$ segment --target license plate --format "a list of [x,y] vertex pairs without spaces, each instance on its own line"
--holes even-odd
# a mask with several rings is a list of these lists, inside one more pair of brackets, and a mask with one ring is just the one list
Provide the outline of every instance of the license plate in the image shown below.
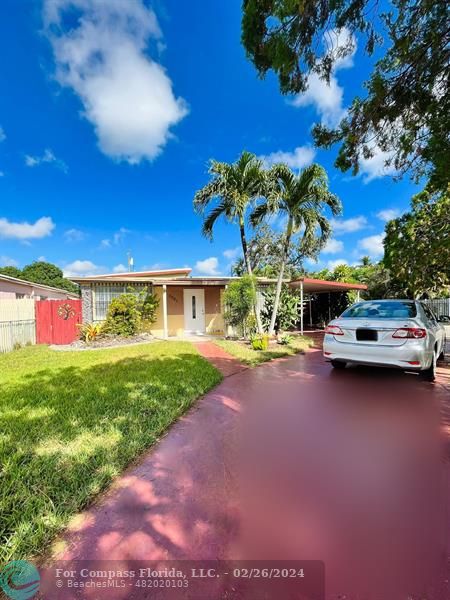
[[356,339],[359,341],[377,341],[378,337],[377,332],[376,330],[368,329],[357,329],[356,332]]

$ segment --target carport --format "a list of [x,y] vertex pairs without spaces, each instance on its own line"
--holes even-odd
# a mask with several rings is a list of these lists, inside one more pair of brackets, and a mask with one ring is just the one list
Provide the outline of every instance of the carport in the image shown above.
[[[367,290],[367,286],[365,284],[361,284],[346,282],[342,282],[323,280],[305,277],[303,277],[293,280],[289,283],[290,287],[300,289],[300,302],[301,308],[300,323],[301,335],[304,331],[304,293],[311,294],[339,292],[344,292],[353,290],[357,290],[357,300],[359,301],[360,295],[360,291]],[[312,319],[311,302],[311,297],[309,297],[310,307],[309,316],[310,314],[310,325],[312,326],[311,317]]]

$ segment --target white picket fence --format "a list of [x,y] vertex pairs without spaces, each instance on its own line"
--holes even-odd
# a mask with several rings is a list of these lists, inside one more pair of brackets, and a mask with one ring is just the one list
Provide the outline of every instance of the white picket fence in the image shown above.
[[8,352],[18,346],[22,346],[28,344],[36,344],[35,299],[0,299],[0,353]]

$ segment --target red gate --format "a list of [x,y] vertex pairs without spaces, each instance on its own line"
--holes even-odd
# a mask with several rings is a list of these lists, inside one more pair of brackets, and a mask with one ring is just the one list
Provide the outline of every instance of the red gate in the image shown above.
[[36,301],[36,340],[38,344],[69,344],[75,340],[78,336],[78,329],[77,324],[82,323],[81,308],[81,300],[46,300]]

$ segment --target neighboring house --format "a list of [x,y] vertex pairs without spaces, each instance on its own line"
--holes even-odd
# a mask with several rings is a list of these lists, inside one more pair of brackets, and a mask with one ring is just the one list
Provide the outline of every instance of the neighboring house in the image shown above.
[[0,274],[0,300],[5,299],[14,299],[31,298],[36,300],[57,299],[77,299],[79,296],[62,289],[49,286],[28,281],[2,274]]
[[[144,289],[150,289],[160,300],[156,321],[151,331],[157,337],[180,336],[187,334],[225,334],[222,296],[227,284],[234,279],[230,277],[190,277],[191,268],[109,274],[80,278],[70,278],[81,287],[83,322],[100,322],[105,320],[109,304],[113,298],[133,289],[137,292]],[[308,293],[342,291],[353,289],[362,290],[367,289],[365,285],[328,282],[303,278],[290,283],[296,287],[300,286]],[[259,288],[275,283],[274,279],[258,278]]]

